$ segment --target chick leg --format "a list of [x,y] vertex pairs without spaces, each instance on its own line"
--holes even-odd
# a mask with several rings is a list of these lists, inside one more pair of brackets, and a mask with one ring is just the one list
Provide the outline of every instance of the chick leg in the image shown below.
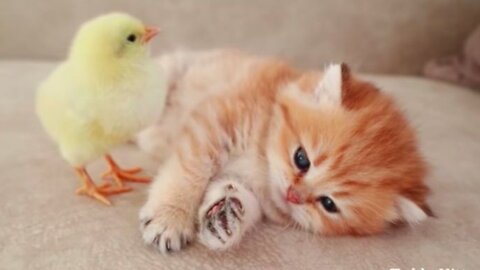
[[82,183],[82,186],[76,190],[76,195],[85,195],[93,198],[109,206],[112,204],[104,195],[112,195],[125,192],[131,191],[131,188],[126,187],[110,188],[109,190],[109,185],[104,185],[97,187],[93,182],[91,178],[88,173],[84,167],[74,169]]
[[151,181],[150,177],[141,177],[134,175],[142,171],[142,169],[138,167],[133,168],[129,169],[123,169],[119,167],[119,166],[113,159],[110,155],[105,155],[105,158],[109,167],[107,171],[102,174],[102,178],[105,179],[112,177],[119,188],[124,186],[124,181],[136,182],[143,183],[147,183]]

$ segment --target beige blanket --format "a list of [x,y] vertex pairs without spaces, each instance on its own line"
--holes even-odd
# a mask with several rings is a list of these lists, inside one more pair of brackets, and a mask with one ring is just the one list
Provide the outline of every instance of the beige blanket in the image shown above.
[[[414,228],[402,228],[383,235],[368,237],[317,237],[301,231],[264,224],[246,237],[236,249],[223,253],[213,253],[198,245],[191,246],[184,251],[166,257],[144,245],[139,233],[137,215],[145,199],[146,186],[136,185],[135,192],[112,198],[114,207],[105,207],[91,200],[73,195],[74,190],[79,184],[72,171],[62,159],[41,128],[33,112],[33,101],[35,85],[53,69],[54,63],[0,61],[0,269],[41,269],[58,270],[129,269],[309,269],[315,270],[328,269],[421,269],[480,269],[480,179],[479,175],[480,155],[480,95],[470,90],[427,80],[409,77],[368,76],[374,81],[396,97],[418,128],[423,149],[432,168],[429,184],[434,192],[429,202],[438,216]],[[131,146],[125,146],[114,153],[125,166],[143,164],[154,174],[157,164]],[[90,166],[94,175],[98,175],[105,165],[100,161]]]

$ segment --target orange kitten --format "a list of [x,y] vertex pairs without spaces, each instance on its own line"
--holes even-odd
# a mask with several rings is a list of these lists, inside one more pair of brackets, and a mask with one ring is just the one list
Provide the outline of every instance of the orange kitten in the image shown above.
[[139,145],[145,150],[164,157],[165,161],[150,191],[148,200],[140,214],[144,240],[164,252],[181,249],[197,233],[199,241],[211,249],[225,249],[239,242],[244,234],[263,216],[278,223],[294,223],[305,230],[322,234],[372,234],[384,231],[389,224],[399,222],[416,223],[426,218],[430,211],[425,201],[428,190],[424,183],[426,166],[418,151],[414,132],[405,118],[390,98],[371,85],[352,76],[345,65],[331,65],[323,72],[300,72],[278,60],[258,58],[231,51],[216,51],[201,53],[180,53],[164,56],[160,62],[169,76],[170,95],[166,111],[159,124],[140,134]]

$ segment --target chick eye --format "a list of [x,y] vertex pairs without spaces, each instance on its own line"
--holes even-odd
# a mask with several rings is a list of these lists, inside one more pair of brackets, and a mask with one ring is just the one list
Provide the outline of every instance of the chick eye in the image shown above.
[[326,196],[321,196],[317,198],[317,201],[319,201],[327,212],[331,213],[335,213],[339,212],[339,211],[334,202],[330,197]]
[[130,34],[127,38],[128,41],[131,42],[135,42],[136,40],[136,35],[132,34]]
[[299,170],[303,172],[307,172],[310,166],[310,162],[308,158],[307,154],[303,147],[299,147],[296,151],[294,155],[294,161],[296,166]]

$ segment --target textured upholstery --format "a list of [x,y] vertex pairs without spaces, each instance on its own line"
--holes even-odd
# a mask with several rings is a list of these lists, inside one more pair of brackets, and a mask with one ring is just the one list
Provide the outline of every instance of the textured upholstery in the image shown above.
[[[419,131],[422,149],[431,165],[430,185],[433,191],[429,202],[438,217],[413,228],[405,227],[372,237],[319,237],[289,228],[283,228],[270,224],[263,224],[245,238],[236,249],[222,253],[211,252],[197,244],[170,256],[164,256],[144,245],[139,232],[137,214],[146,197],[146,185],[135,185],[135,192],[113,198],[114,207],[105,207],[91,200],[73,195],[78,183],[72,171],[61,158],[42,130],[33,112],[34,91],[39,81],[52,70],[54,63],[25,61],[0,61],[0,269],[183,269],[381,269],[423,267],[427,269],[480,269],[480,221],[480,181],[479,177],[480,153],[480,95],[471,90],[411,77],[389,76],[367,76],[388,92],[392,93],[408,114]],[[157,164],[132,146],[124,146],[113,153],[125,165],[144,165],[153,175]],[[97,176],[105,165],[99,161],[89,168]]]

